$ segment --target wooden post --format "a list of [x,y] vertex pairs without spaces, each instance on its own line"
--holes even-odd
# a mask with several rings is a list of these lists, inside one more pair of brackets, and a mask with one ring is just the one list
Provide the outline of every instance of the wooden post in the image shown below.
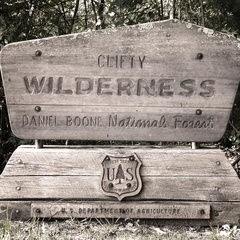
[[35,148],[38,149],[43,148],[43,141],[41,140],[35,140]]
[[195,142],[192,142],[191,144],[191,148],[194,150],[199,148],[199,143]]

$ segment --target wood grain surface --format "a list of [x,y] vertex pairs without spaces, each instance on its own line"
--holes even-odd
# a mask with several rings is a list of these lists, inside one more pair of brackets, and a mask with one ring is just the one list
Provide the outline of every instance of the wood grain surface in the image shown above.
[[[85,211],[93,206],[95,210],[99,207],[108,209],[114,209],[112,213],[95,213],[91,216],[99,218],[119,218],[129,216],[128,211],[133,211],[135,217],[157,219],[158,223],[178,225],[209,225],[238,224],[239,218],[240,195],[239,178],[229,162],[225,157],[223,152],[218,149],[211,147],[193,150],[186,147],[172,147],[120,146],[45,146],[41,149],[36,149],[30,146],[20,146],[12,155],[0,178],[0,219],[25,220],[32,218],[68,218],[69,210]],[[107,155],[117,157],[129,156],[134,154],[141,160],[142,164],[140,171],[143,187],[140,193],[135,196],[126,198],[120,202],[115,198],[104,195],[100,188],[102,162]],[[77,218],[90,217],[87,213],[82,212],[73,216]],[[52,216],[52,210],[57,210],[62,212]],[[156,215],[156,209],[163,212]],[[121,213],[115,213],[121,209]]]
[[101,163],[104,159],[106,155],[113,156],[128,156],[136,154],[144,164],[141,168],[141,176],[187,176],[212,176],[216,175],[221,176],[235,177],[236,173],[225,158],[224,153],[217,149],[201,149],[193,150],[187,147],[177,147],[173,148],[157,147],[134,147],[114,146],[114,148],[93,146],[46,146],[42,149],[35,149],[34,146],[21,146],[12,155],[2,175],[5,176],[27,176],[31,175],[42,176],[74,176],[78,175],[93,176],[100,176],[101,172]]
[[201,141],[208,142],[220,140],[225,130],[238,86],[240,73],[240,45],[236,39],[227,35],[213,32],[212,30],[175,20],[164,21],[103,30],[28,41],[10,44],[3,48],[1,55],[1,64],[5,90],[11,125],[15,135],[21,138],[34,139],[65,139],[108,140],[186,141]]
[[144,202],[146,203],[116,203],[112,202],[110,205],[108,201],[99,203],[98,202],[94,203],[43,203],[33,203],[31,206],[31,216],[34,218],[78,218],[135,218],[139,219],[143,218],[148,219],[210,219],[210,205],[204,204],[167,204]]
[[0,189],[0,196],[2,200],[13,199],[11,200],[47,199],[64,200],[68,199],[81,200],[110,200],[114,198],[104,195],[100,188],[101,178],[102,163],[106,156],[124,157],[133,154],[137,155],[142,163],[140,171],[143,186],[141,191],[137,196],[126,198],[128,199],[145,201],[150,200],[199,201],[238,201],[240,197],[239,179],[236,173],[224,155],[224,153],[217,149],[203,149],[193,150],[185,147],[173,149],[155,148],[134,148],[126,147],[112,148],[79,148],[75,147],[69,148],[51,147],[40,149],[35,149],[29,146],[19,148],[15,151],[7,165],[0,179],[1,184]]
[[[0,195],[2,200],[25,200],[34,199],[75,200],[109,200],[114,198],[103,195],[100,189],[100,176],[20,176],[16,177],[12,176],[1,179]],[[186,177],[180,176],[162,176],[148,176],[142,177],[143,185],[143,189],[141,193],[134,197],[127,198],[134,200],[165,200],[198,201],[238,201],[240,192],[239,185],[239,180],[235,177],[226,177],[221,179],[220,177],[207,177],[202,176],[198,177],[190,176]]]
[[[156,204],[178,205],[179,204],[188,206],[195,205],[202,205],[206,207],[210,206],[210,219],[189,219],[191,220],[183,219],[158,219],[154,220],[155,224],[156,222],[161,225],[186,226],[220,226],[226,224],[238,225],[239,217],[240,202],[206,202],[202,203],[191,201],[193,202],[185,201],[153,201],[155,202],[148,201],[144,202],[134,201],[130,201],[126,202],[129,206],[142,203],[147,205]],[[32,218],[33,214],[33,207],[37,204],[56,204],[56,202],[50,201],[0,201],[0,219],[23,220],[28,220]],[[76,204],[102,204],[106,206],[111,206],[117,202],[109,201],[90,201],[86,202],[82,201],[59,201],[58,204],[67,204],[70,206]],[[145,221],[149,223],[146,219]]]

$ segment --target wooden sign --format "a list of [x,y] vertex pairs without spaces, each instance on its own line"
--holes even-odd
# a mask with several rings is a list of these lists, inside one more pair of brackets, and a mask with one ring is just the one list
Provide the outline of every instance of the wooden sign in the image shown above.
[[127,203],[104,202],[88,203],[64,203],[35,203],[31,204],[31,216],[35,218],[102,218],[133,218],[164,219],[210,219],[210,206],[206,204],[177,204],[173,205],[169,204],[151,203],[133,203],[135,204]]
[[73,139],[96,140],[134,140],[157,141],[196,141],[209,142],[219,140],[224,133],[232,107],[240,77],[240,43],[234,38],[194,25],[173,20],[109,29],[15,43],[5,46],[2,51],[1,60],[3,78],[11,126],[14,134],[20,138],[29,139]]

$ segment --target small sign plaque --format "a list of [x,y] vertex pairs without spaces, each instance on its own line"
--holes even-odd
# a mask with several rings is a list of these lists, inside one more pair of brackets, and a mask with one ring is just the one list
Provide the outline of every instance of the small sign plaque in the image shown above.
[[136,154],[124,157],[123,156],[119,157],[111,156],[107,155],[104,159],[102,163],[102,167],[101,188],[105,195],[117,197],[119,201],[126,197],[133,196],[137,195],[140,191],[142,187],[142,183],[140,175],[140,168],[142,163]]
[[31,216],[39,218],[67,218],[71,217],[76,218],[138,218],[161,219],[210,219],[210,206],[203,204],[179,204],[173,205],[169,204],[147,203],[130,203],[103,202],[99,203],[32,203],[31,208]]

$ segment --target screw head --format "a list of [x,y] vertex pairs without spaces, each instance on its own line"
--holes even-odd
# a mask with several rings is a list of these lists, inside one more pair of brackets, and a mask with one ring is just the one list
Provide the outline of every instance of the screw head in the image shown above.
[[109,183],[108,186],[109,188],[113,188],[113,183]]
[[40,112],[41,111],[41,107],[39,106],[35,106],[34,110],[37,112]]
[[21,189],[20,185],[19,187],[18,185],[16,188],[17,191],[20,191]]
[[41,210],[38,208],[37,207],[34,211],[39,214],[40,212],[41,214]]
[[196,58],[199,60],[203,59],[203,53],[198,53]]
[[127,183],[127,188],[130,188],[132,186],[131,183]]
[[201,109],[197,109],[196,111],[196,115],[201,115],[202,114],[202,110]]
[[130,161],[134,161],[135,159],[135,157],[134,156],[130,156],[129,159]]
[[110,157],[108,156],[106,156],[105,160],[108,161],[110,161]]
[[21,159],[17,159],[17,163],[20,164],[22,164],[22,160]]
[[16,209],[15,211],[18,215],[20,212],[20,210]]
[[218,165],[221,165],[221,163],[222,162],[218,161],[217,160],[216,165],[220,166]]
[[35,56],[40,57],[42,54],[43,53],[39,50],[38,49],[35,53]]
[[204,215],[205,214],[205,210],[203,209],[201,209],[200,212],[201,215]]

